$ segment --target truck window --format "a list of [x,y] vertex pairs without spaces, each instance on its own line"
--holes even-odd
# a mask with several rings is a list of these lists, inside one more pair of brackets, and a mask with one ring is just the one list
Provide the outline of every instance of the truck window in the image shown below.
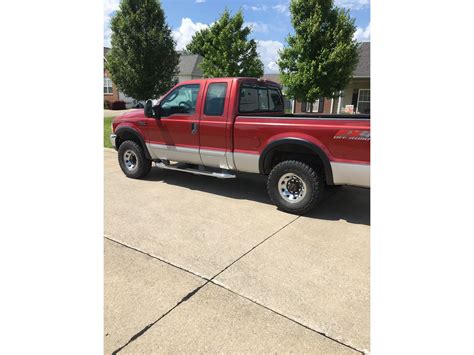
[[227,89],[227,83],[213,83],[208,86],[204,110],[204,114],[208,116],[222,116],[224,111],[225,98]]
[[275,88],[266,87],[258,86],[242,85],[240,92],[240,96],[239,111],[243,113],[258,112],[266,112],[283,111],[283,105],[281,95],[279,91]]
[[240,94],[240,103],[239,108],[240,112],[257,112],[259,107],[258,105],[257,88],[255,87],[250,87],[242,86]]
[[269,103],[269,107],[270,111],[283,111],[283,105],[282,98],[279,91],[275,89],[271,88],[270,87],[268,91],[270,98]]
[[169,116],[173,114],[194,114],[196,109],[196,105],[199,88],[199,84],[192,84],[188,85],[184,85],[179,87],[174,90],[160,102],[161,108],[161,116],[164,117]]
[[268,111],[269,109],[268,91],[267,88],[259,88],[258,91],[259,107],[259,111]]

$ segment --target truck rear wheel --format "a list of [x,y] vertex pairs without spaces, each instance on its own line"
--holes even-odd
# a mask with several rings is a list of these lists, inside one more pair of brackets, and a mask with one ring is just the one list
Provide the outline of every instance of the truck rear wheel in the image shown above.
[[320,201],[324,191],[325,184],[324,179],[324,175],[321,170],[312,167],[303,162],[292,160],[288,160],[278,164],[272,169],[268,178],[267,185],[268,194],[275,205],[276,205],[283,211],[296,214],[304,214],[313,208]]
[[132,178],[138,179],[143,177],[147,175],[151,168],[151,160],[147,159],[143,150],[141,146],[135,142],[128,140],[121,144],[118,150],[118,156],[119,164],[122,170],[127,177]]

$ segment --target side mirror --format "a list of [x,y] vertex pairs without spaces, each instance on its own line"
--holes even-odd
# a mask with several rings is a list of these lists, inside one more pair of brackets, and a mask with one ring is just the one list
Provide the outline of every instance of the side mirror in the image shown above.
[[161,106],[158,102],[158,104],[152,107],[154,115],[154,116],[156,119],[160,119],[161,117]]
[[154,117],[154,113],[152,99],[151,101],[150,99],[146,101],[144,108],[144,115],[149,118]]
[[151,99],[150,99],[146,101],[144,109],[144,113],[146,117],[153,117],[157,119],[160,119],[161,115],[161,107],[159,103],[158,104],[153,106],[153,103]]

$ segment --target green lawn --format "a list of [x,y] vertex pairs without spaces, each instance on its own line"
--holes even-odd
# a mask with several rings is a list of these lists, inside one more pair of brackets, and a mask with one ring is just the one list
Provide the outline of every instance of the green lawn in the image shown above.
[[113,147],[110,142],[111,127],[111,123],[114,117],[104,117],[104,147],[113,148]]

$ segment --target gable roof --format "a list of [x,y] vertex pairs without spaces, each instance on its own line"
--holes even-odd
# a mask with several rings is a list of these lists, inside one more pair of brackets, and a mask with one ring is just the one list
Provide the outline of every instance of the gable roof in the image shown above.
[[273,81],[279,84],[281,84],[280,74],[264,74],[262,77],[263,79]]
[[356,78],[370,78],[370,42],[363,42],[360,44],[359,51],[359,61],[353,75]]
[[179,70],[179,74],[182,75],[192,75],[201,76],[203,75],[202,71],[199,67],[199,65],[202,61],[203,57],[197,54],[186,54],[182,52],[180,52]]
[[[197,54],[186,54],[182,52],[179,52],[180,56],[179,67],[179,75],[188,75],[203,76],[202,70],[198,67],[203,58]],[[104,60],[107,54],[111,49],[107,47],[103,47],[104,51]]]
[[[370,42],[362,42],[359,47],[359,60],[355,70],[354,69],[353,78],[370,78]],[[282,83],[281,82],[279,74],[264,74],[261,78],[274,81],[278,83]]]

